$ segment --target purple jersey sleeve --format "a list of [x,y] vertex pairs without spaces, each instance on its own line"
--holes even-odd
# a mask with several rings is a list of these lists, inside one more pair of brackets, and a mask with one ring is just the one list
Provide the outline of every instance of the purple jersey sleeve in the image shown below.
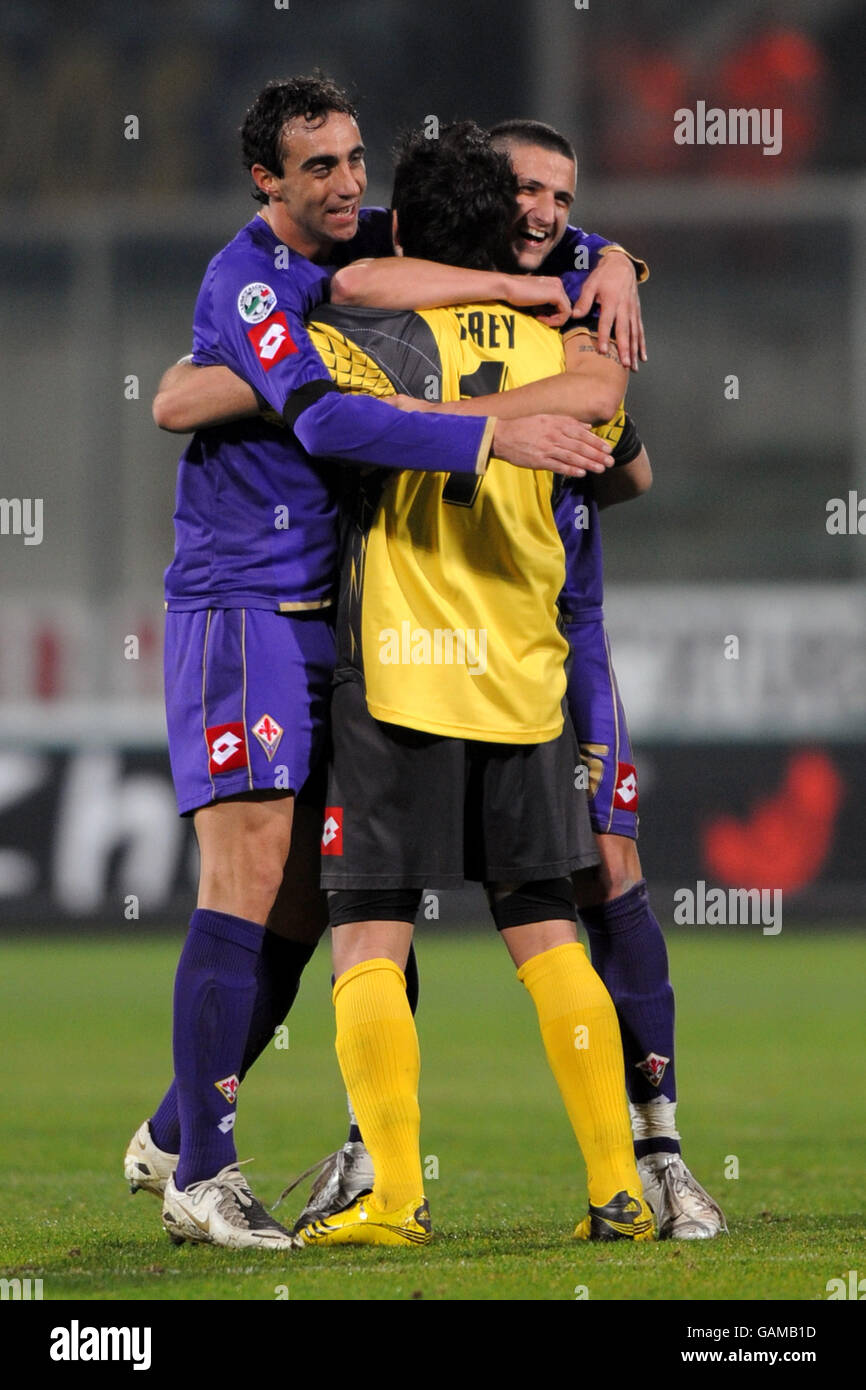
[[581,228],[569,225],[560,241],[540,268],[540,274],[561,276],[577,273],[582,279],[597,266],[600,252],[603,248],[614,244],[598,234],[584,232]]
[[594,498],[591,480],[559,477],[555,482],[554,501],[554,515],[565,553],[565,581],[559,599],[560,612],[566,625],[576,622],[585,622],[602,616],[603,592],[603,559],[598,511]]
[[[360,465],[374,464],[414,471],[440,471],[472,473],[482,470],[486,460],[490,433],[487,419],[482,417],[461,417],[432,413],[406,413],[370,397],[347,395],[334,391],[325,395],[301,414],[295,425],[295,435],[309,453]],[[470,425],[471,429],[455,428]]]
[[305,316],[327,296],[330,272],[281,245],[264,219],[255,217],[210,264],[196,304],[193,339],[193,359],[198,366],[222,362],[243,378],[280,414],[288,396],[298,388],[317,380],[327,380],[327,373],[304,327]]
[[[541,267],[541,273],[559,276],[572,303],[578,299],[587,276],[598,265],[598,254],[601,248],[613,244],[597,234],[585,233],[582,229],[569,226],[560,242]],[[578,326],[589,328],[594,333],[597,329],[599,306],[594,305],[589,315],[580,321],[570,320],[561,329],[562,333],[572,332]]]
[[[573,304],[579,297],[588,274],[598,266],[601,251],[606,247],[618,245],[597,234],[585,232],[581,229],[569,225],[562,239],[541,267],[541,273],[559,276]],[[581,320],[572,320],[561,329],[564,334],[579,326],[588,328],[593,333],[598,330],[599,306],[595,304],[589,314]],[[645,279],[649,273],[645,263],[626,253],[635,266],[639,282]]]

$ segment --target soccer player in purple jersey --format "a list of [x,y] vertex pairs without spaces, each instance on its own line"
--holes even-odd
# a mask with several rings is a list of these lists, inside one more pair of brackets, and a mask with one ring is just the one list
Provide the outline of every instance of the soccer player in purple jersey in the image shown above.
[[[196,305],[193,360],[226,364],[249,383],[280,420],[228,424],[195,436],[180,463],[177,491],[175,557],[166,574],[166,695],[169,747],[180,812],[193,815],[201,858],[198,902],[177,970],[174,1001],[174,1082],[151,1120],[139,1127],[123,1165],[131,1184],[164,1194],[163,1220],[173,1239],[260,1248],[290,1249],[293,1239],[257,1202],[238,1169],[233,1135],[239,1081],[285,1015],[324,922],[315,882],[316,804],[309,780],[322,746],[333,657],[331,602],[337,538],[334,473],[314,463],[316,458],[459,473],[483,470],[491,450],[515,465],[575,474],[606,466],[607,454],[584,426],[550,417],[512,422],[412,418],[376,401],[338,393],[304,330],[304,317],[327,294],[332,247],[354,236],[365,182],[364,151],[352,105],[334,85],[316,78],[269,84],[252,105],[243,128],[244,152],[262,210],[210,264]],[[512,291],[525,304],[550,298],[517,277]],[[396,272],[415,294],[423,267]]]

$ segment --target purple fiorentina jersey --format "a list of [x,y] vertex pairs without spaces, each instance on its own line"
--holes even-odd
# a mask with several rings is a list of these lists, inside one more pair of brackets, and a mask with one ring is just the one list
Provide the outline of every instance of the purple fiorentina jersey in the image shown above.
[[336,468],[318,458],[399,468],[474,473],[484,461],[486,420],[401,412],[376,399],[337,393],[304,327],[305,316],[326,297],[331,272],[284,246],[261,216],[254,217],[210,263],[195,307],[193,360],[199,365],[224,364],[250,383],[279,416],[286,410],[292,429],[251,418],[198,432],[180,459],[175,516],[176,554],[166,573],[166,605],[173,610],[238,607],[301,610],[324,605],[331,596],[337,557]]
[[555,482],[554,515],[565,552],[566,576],[559,600],[560,611],[566,624],[602,618],[603,590],[603,563],[601,534],[598,511],[592,492],[592,485],[587,486],[586,480],[560,477]]

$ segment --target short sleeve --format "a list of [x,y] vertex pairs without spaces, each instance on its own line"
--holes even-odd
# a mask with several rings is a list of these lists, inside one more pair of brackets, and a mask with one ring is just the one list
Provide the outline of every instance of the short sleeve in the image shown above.
[[230,246],[211,266],[200,293],[194,328],[194,361],[199,365],[218,363],[228,365],[254,388],[280,414],[289,396],[300,387],[329,377],[307,333],[304,321],[308,312],[326,297],[329,276],[300,257],[297,269],[274,270],[270,257],[242,254]]

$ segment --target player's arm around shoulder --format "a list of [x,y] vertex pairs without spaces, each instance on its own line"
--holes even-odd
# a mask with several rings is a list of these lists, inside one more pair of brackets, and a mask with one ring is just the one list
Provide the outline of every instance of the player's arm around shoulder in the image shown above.
[[330,301],[338,306],[402,310],[424,310],[476,303],[502,302],[538,310],[541,321],[552,327],[560,327],[568,321],[572,306],[560,277],[519,275],[496,271],[473,270],[410,257],[396,256],[358,260],[338,270],[331,279]]
[[622,402],[628,386],[628,370],[622,363],[615,343],[611,340],[605,354],[600,353],[596,335],[587,326],[578,325],[564,333],[565,364],[566,368],[565,378],[574,400],[574,408],[579,409],[581,418],[595,425],[602,424],[613,418]]
[[652,470],[646,447],[641,443],[640,451],[630,462],[610,469],[604,474],[595,479],[594,494],[597,507],[601,510],[636,498],[647,492],[652,484]]
[[[647,264],[617,244],[609,242],[595,234],[588,234],[570,226],[552,257],[575,301],[574,317],[587,317],[597,305],[598,334],[597,339],[598,350],[605,355],[612,337],[617,338],[622,364],[637,371],[639,361],[647,361],[646,344],[638,286],[650,276]],[[575,276],[579,277],[576,290],[570,283]],[[575,260],[572,269],[567,262],[570,256]]]
[[169,432],[184,433],[225,423],[231,420],[259,414],[259,403],[251,387],[227,367],[216,365],[199,367],[193,364],[189,356],[167,369],[161,379],[152,407],[153,419],[160,428]]

